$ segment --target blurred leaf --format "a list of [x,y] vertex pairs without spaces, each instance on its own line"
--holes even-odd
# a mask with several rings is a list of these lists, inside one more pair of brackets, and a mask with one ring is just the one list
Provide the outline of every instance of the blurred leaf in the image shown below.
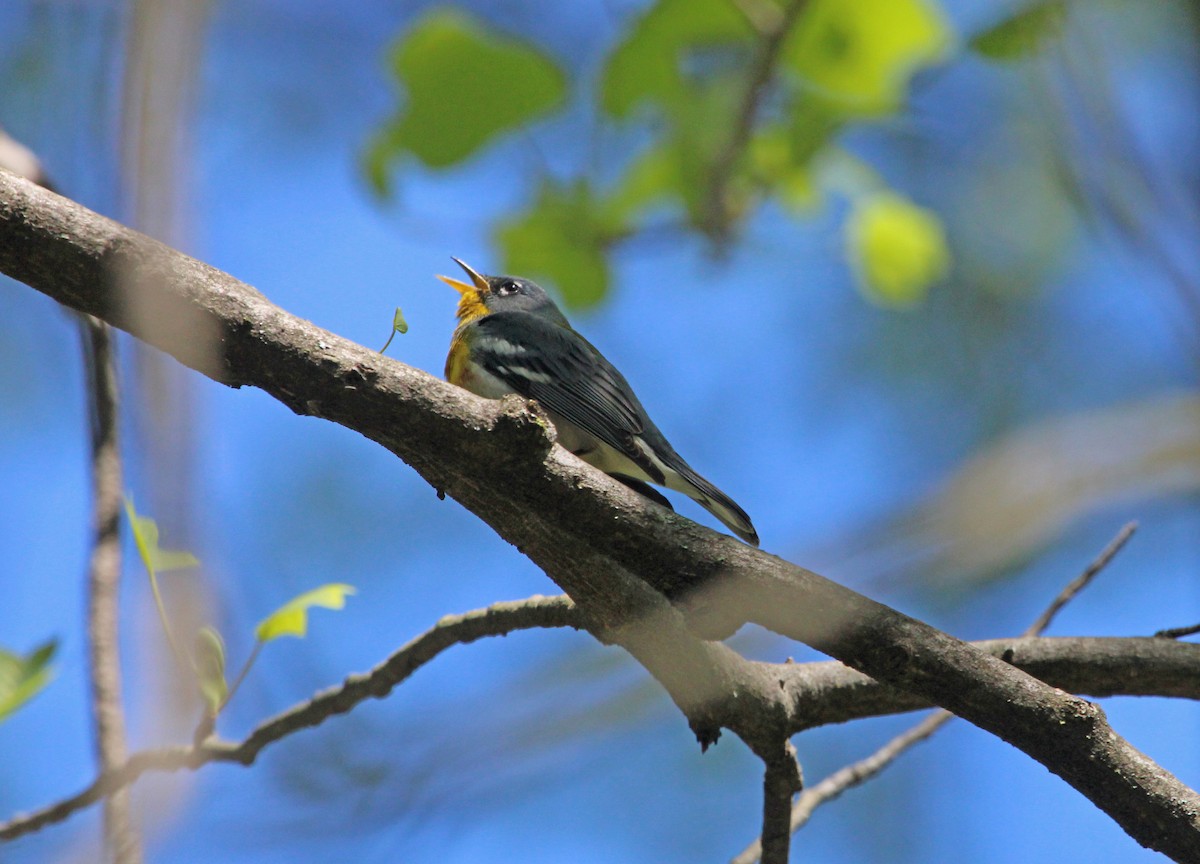
[[505,271],[553,282],[567,304],[576,307],[587,307],[601,300],[609,287],[610,272],[606,256],[607,247],[620,231],[619,225],[594,196],[589,185],[581,181],[567,186],[545,182],[531,209],[500,223],[496,230],[496,239],[503,252]]
[[1067,8],[1066,0],[1046,0],[1032,5],[973,37],[968,46],[981,55],[993,60],[1006,61],[1019,60],[1039,53],[1047,44],[1060,38],[1066,24]]
[[848,114],[871,116],[890,113],[902,105],[910,79],[915,72],[946,57],[953,37],[936,0],[813,0],[785,47],[784,56],[790,67]]
[[644,151],[632,160],[624,174],[615,184],[605,204],[606,211],[619,221],[631,220],[650,206],[678,196],[681,176],[679,159],[674,147],[668,142],[662,142]]
[[664,105],[677,105],[688,100],[694,93],[688,86],[687,72],[700,77],[720,59],[718,48],[727,47],[749,49],[753,33],[745,17],[730,0],[660,0],[632,26],[627,37],[610,55],[600,78],[600,103],[603,110],[615,117],[625,117],[643,101],[656,101]]
[[932,559],[918,565],[924,579],[959,584],[992,576],[1011,564],[1029,557],[1082,517],[1116,505],[1200,492],[1200,394],[1189,393],[1158,396],[1144,401],[1064,416],[1036,423],[1005,436],[966,462],[907,522],[906,542],[929,551]]
[[809,167],[807,157],[798,152],[796,140],[787,126],[777,124],[763,127],[749,141],[748,151],[750,170],[757,181],[765,185],[770,193],[792,212],[798,214],[810,214],[820,201],[820,196]]
[[[1078,226],[1077,217],[1065,191],[1066,179],[1055,171],[1053,164],[1028,152],[1020,159],[988,157],[994,155],[989,152],[983,154],[982,166],[959,198],[949,219],[955,227],[955,253],[963,273],[971,273],[972,285],[1000,297],[1027,296],[1053,279],[1055,269],[1062,266],[1071,248],[1071,239]],[[1104,183],[1115,184],[1119,179],[1109,172]]]
[[429,167],[445,167],[467,159],[497,135],[525,124],[561,105],[566,95],[566,80],[562,71],[546,54],[529,44],[493,31],[458,12],[442,9],[432,11],[394,46],[391,57],[392,70],[407,92],[406,104],[375,138],[366,155],[367,172],[375,188],[382,193],[388,190],[387,166],[405,152],[411,153]]
[[935,214],[891,192],[872,194],[857,202],[846,224],[847,253],[858,277],[861,288],[867,296],[885,306],[898,307],[911,306],[923,300],[932,284],[944,277],[950,265],[950,256],[941,222]]
[[31,699],[49,683],[53,671],[49,664],[57,650],[57,639],[51,639],[26,655],[18,655],[0,648],[0,721],[5,718]]
[[194,663],[200,690],[211,715],[215,715],[224,702],[229,690],[226,678],[226,659],[224,642],[218,631],[209,625],[198,630],[194,653]]
[[307,630],[309,608],[316,606],[333,609],[343,609],[347,595],[355,593],[355,589],[350,585],[339,583],[331,583],[319,587],[298,596],[282,606],[258,624],[255,631],[256,638],[261,642],[267,642],[286,635],[305,637]]
[[125,502],[126,511],[139,555],[147,571],[152,574],[198,566],[200,562],[194,555],[185,551],[162,550],[159,546],[159,530],[155,520],[140,515],[135,511],[132,501],[127,498]]

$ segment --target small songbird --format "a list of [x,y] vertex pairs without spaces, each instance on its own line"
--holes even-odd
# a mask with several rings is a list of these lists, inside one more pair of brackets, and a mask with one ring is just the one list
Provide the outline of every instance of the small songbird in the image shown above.
[[730,498],[697,473],[679,456],[650,418],[625,378],[598,350],[574,330],[543,288],[530,280],[509,276],[484,276],[455,257],[471,283],[444,276],[437,277],[461,294],[456,314],[458,320],[444,370],[447,380],[485,398],[498,398],[511,393],[539,402],[555,425],[560,443],[575,455],[642,494],[670,508],[668,500],[647,484],[651,482],[682,493],[704,506],[744,541],[757,547],[759,539],[747,514]]

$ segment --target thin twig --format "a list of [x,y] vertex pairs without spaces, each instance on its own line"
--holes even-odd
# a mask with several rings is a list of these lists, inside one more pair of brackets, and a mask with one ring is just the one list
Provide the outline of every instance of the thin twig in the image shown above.
[[730,135],[724,146],[715,156],[709,178],[706,211],[709,232],[715,237],[723,237],[728,231],[728,187],[738,162],[750,141],[760,109],[768,93],[779,57],[787,37],[807,4],[807,0],[791,0],[775,20],[768,21],[758,15],[756,25],[762,35],[748,73],[746,85]]
[[[91,421],[91,469],[94,489],[93,538],[87,578],[89,668],[92,696],[92,721],[100,772],[106,773],[125,763],[127,756],[122,700],[119,649],[119,586],[121,566],[120,523],[123,487],[118,431],[118,388],[111,330],[107,325],[87,315],[79,320],[88,379]],[[104,822],[106,857],[120,864],[139,864],[142,860],[141,840],[133,824],[129,790],[122,790],[105,801]]]
[[[790,810],[789,829],[792,834],[805,825],[819,806],[835,799],[849,789],[870,779],[885,768],[908,748],[931,735],[954,715],[940,710],[929,715],[920,723],[893,739],[869,757],[841,768],[815,785],[804,790]],[[761,840],[756,840],[732,860],[732,864],[753,864],[761,859],[766,864],[767,860]]]
[[[920,722],[892,739],[868,757],[845,766],[801,793],[791,809],[790,830],[795,832],[805,825],[818,807],[835,799],[849,789],[862,784],[880,773],[914,745],[929,738],[954,716],[951,712],[939,709],[926,717]],[[1137,522],[1126,524],[1078,576],[1065,586],[1031,625],[1022,633],[1022,638],[1039,637],[1063,607],[1080,593],[1117,555],[1137,530]],[[761,859],[767,864],[762,841],[757,839],[733,859],[732,864],[753,864]]]
[[258,639],[235,679],[216,709],[216,714],[225,708],[236,694],[259,655],[265,643],[260,639]]
[[565,595],[551,597],[535,596],[524,600],[499,603],[459,615],[442,617],[435,625],[399,649],[368,673],[348,676],[342,684],[325,690],[262,723],[238,744],[211,738],[198,744],[137,752],[115,767],[101,773],[87,788],[72,796],[29,814],[18,814],[0,826],[0,841],[11,840],[65,819],[70,815],[128,787],[147,771],[194,770],[209,762],[230,762],[250,766],[265,747],[301,729],[317,726],[329,717],[347,712],[368,698],[384,698],[415,671],[455,644],[467,644],[487,636],[499,636],[523,629],[583,626],[583,616]]
[[1198,633],[1200,633],[1200,624],[1182,627],[1170,628],[1158,631],[1154,634],[1154,638],[1177,639]]
[[1138,524],[1135,520],[1125,525],[1079,576],[1066,586],[1062,590],[1036,620],[1022,635],[1027,636],[1040,636],[1047,628],[1059,611],[1090,583],[1112,560],[1122,549],[1137,530]]

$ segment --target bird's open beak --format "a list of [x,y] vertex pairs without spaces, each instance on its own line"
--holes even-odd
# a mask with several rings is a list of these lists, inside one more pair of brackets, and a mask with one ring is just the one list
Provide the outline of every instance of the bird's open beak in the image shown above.
[[489,285],[485,277],[480,274],[460,259],[452,258],[467,274],[473,284],[469,284],[455,278],[441,275],[436,277],[463,295],[472,291],[481,294],[489,289]]

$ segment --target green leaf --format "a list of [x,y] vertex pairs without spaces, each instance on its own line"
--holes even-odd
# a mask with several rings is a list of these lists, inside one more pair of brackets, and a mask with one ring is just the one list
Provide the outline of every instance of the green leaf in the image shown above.
[[[626,117],[640,102],[651,101],[667,105],[684,103],[694,95],[688,77],[699,78],[723,65],[744,74],[744,65],[735,61],[750,51],[754,33],[745,17],[730,0],[660,0],[634,24],[626,38],[609,57],[600,79],[600,103],[603,110],[616,117]],[[721,49],[734,48],[733,54],[723,57]]]
[[391,49],[391,67],[407,94],[406,104],[374,139],[365,158],[367,175],[377,190],[387,192],[387,168],[397,157],[409,152],[429,167],[444,167],[464,161],[498,135],[546,114],[563,103],[567,91],[565,75],[547,55],[529,44],[488,29],[480,23],[456,11],[437,8],[416,25]]
[[194,555],[185,551],[162,550],[159,546],[159,530],[155,520],[142,516],[135,511],[132,501],[128,497],[125,501],[126,511],[139,555],[147,571],[152,574],[198,566],[200,562]]
[[662,142],[642,152],[630,162],[621,178],[616,182],[604,206],[613,217],[622,221],[630,220],[651,205],[665,201],[678,196],[680,191],[680,167],[678,154],[670,142]]
[[861,287],[867,296],[885,306],[900,307],[912,306],[923,300],[932,284],[944,276],[950,265],[950,256],[941,222],[935,214],[890,191],[871,195],[857,203],[846,224],[847,252],[854,267]]
[[819,191],[806,160],[798,151],[796,138],[787,127],[780,124],[771,124],[760,129],[751,139],[747,148],[751,175],[761,184],[782,204],[790,211],[799,215],[811,215],[820,200]]
[[380,349],[379,353],[385,353],[396,333],[407,334],[409,327],[404,317],[400,307],[396,307],[392,324],[392,330],[384,346]]
[[948,53],[953,37],[937,0],[813,0],[784,48],[784,57],[789,67],[850,116],[878,116],[894,112],[903,103],[910,79],[918,70],[942,60]]
[[580,182],[565,186],[548,182],[543,184],[531,209],[499,224],[496,231],[496,239],[503,253],[505,270],[539,280],[547,280],[558,288],[567,304],[576,307],[586,307],[599,301],[608,289],[610,274],[606,253],[607,247],[622,229],[602,202],[595,198],[588,183]]
[[0,649],[0,721],[7,717],[40,692],[51,680],[53,670],[49,665],[57,649],[58,641],[52,638],[25,656]]
[[226,675],[226,659],[224,642],[219,632],[211,626],[205,626],[198,631],[195,644],[194,659],[199,688],[211,715],[215,716],[223,704],[229,691]]
[[331,583],[319,587],[298,596],[282,606],[258,624],[255,631],[256,638],[261,642],[267,642],[283,636],[305,637],[307,631],[308,617],[308,610],[315,606],[333,609],[340,609],[344,607],[346,596],[355,593],[355,589],[350,585],[339,583]]
[[969,47],[979,54],[991,60],[1008,61],[1023,59],[1037,54],[1051,42],[1060,38],[1064,30],[1067,16],[1067,3],[1063,0],[1045,0],[1031,5],[1016,14],[977,34],[969,41]]
[[400,307],[396,307],[393,319],[393,332],[404,334],[408,332],[409,326],[403,315],[402,311]]

